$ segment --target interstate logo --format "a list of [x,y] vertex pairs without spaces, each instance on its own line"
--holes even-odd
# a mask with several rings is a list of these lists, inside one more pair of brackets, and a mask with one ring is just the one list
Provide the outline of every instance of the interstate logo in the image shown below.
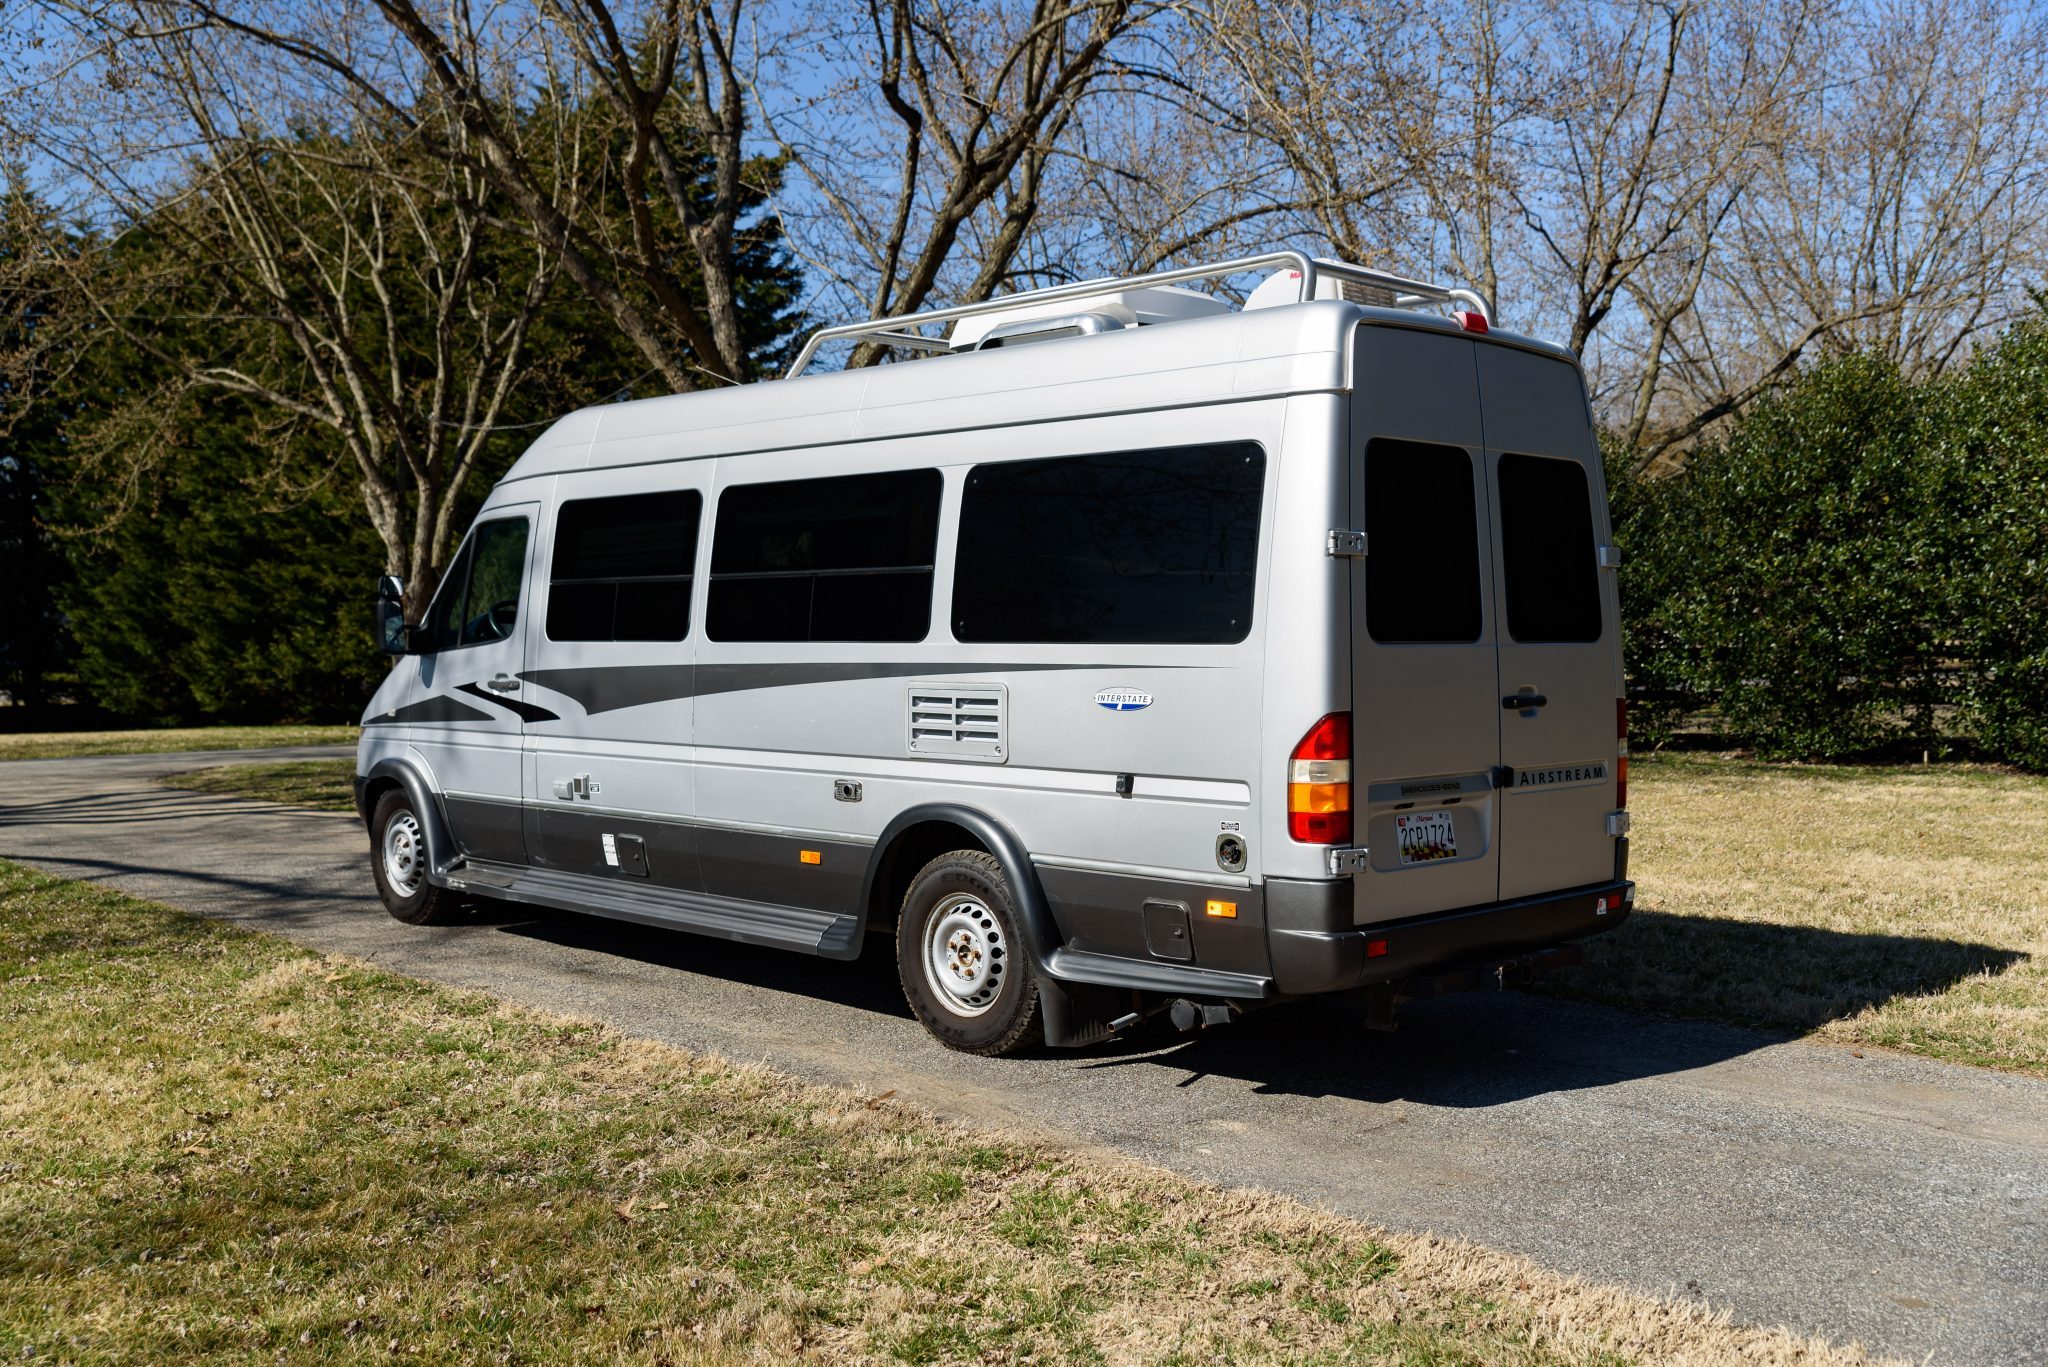
[[1152,705],[1154,698],[1149,692],[1132,688],[1113,687],[1100,690],[1094,696],[1095,703],[1105,709],[1115,711],[1141,710]]

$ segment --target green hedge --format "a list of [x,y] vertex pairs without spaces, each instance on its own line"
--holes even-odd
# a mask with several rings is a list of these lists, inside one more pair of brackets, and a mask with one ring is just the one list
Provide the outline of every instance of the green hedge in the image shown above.
[[1684,718],[1711,710],[1730,739],[1774,757],[1849,757],[1889,746],[1941,749],[1961,730],[1991,756],[2048,769],[2048,563],[2048,325],[2035,316],[1948,379],[1914,383],[1883,357],[1849,354],[1818,364],[1693,454],[1678,475],[1636,478],[1628,452],[1608,452],[1617,538],[1629,554],[1622,578],[1630,684],[1638,735],[1655,746]]

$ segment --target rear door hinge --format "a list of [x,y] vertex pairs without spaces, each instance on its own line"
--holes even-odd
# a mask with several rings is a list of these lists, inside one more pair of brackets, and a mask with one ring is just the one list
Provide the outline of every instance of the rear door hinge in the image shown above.
[[1326,547],[1328,555],[1339,558],[1362,558],[1367,556],[1367,532],[1351,529],[1331,529],[1327,536]]
[[1605,544],[1596,546],[1596,563],[1600,569],[1618,569],[1622,562],[1622,554],[1619,546]]

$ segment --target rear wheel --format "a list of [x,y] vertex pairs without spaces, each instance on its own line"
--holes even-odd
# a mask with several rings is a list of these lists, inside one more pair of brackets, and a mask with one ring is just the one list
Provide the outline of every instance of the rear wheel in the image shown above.
[[933,860],[913,879],[903,905],[897,940],[899,978],[913,1011],[931,1033],[950,1048],[981,1055],[1010,1055],[1028,1048],[1040,1031],[1038,986],[1020,933],[1014,899],[996,859],[979,851],[953,851]]
[[406,790],[399,788],[386,792],[374,806],[371,824],[373,873],[381,900],[394,918],[411,925],[444,924],[457,918],[462,909],[460,898],[448,889],[435,886],[429,879],[429,857],[422,820]]

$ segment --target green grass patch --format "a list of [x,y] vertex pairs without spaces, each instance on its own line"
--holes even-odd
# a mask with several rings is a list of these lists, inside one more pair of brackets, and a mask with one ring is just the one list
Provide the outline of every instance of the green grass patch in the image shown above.
[[159,781],[168,786],[221,795],[310,807],[318,810],[351,813],[355,810],[353,789],[354,759],[235,763],[163,775]]
[[1384,1234],[1280,1200],[1205,1189],[1149,1170],[942,1126],[886,1101],[810,1086],[418,981],[0,862],[0,1358],[78,1362],[418,1361],[1237,1362],[1372,1360],[1533,1364],[1622,1360],[1858,1360],[1781,1334],[1729,1328],[1699,1310],[1552,1278],[1521,1261],[1441,1240]]
[[361,731],[355,726],[280,725],[276,726],[232,726],[106,731],[23,733],[0,733],[0,760],[62,758],[84,756],[257,749],[307,745],[354,744]]

